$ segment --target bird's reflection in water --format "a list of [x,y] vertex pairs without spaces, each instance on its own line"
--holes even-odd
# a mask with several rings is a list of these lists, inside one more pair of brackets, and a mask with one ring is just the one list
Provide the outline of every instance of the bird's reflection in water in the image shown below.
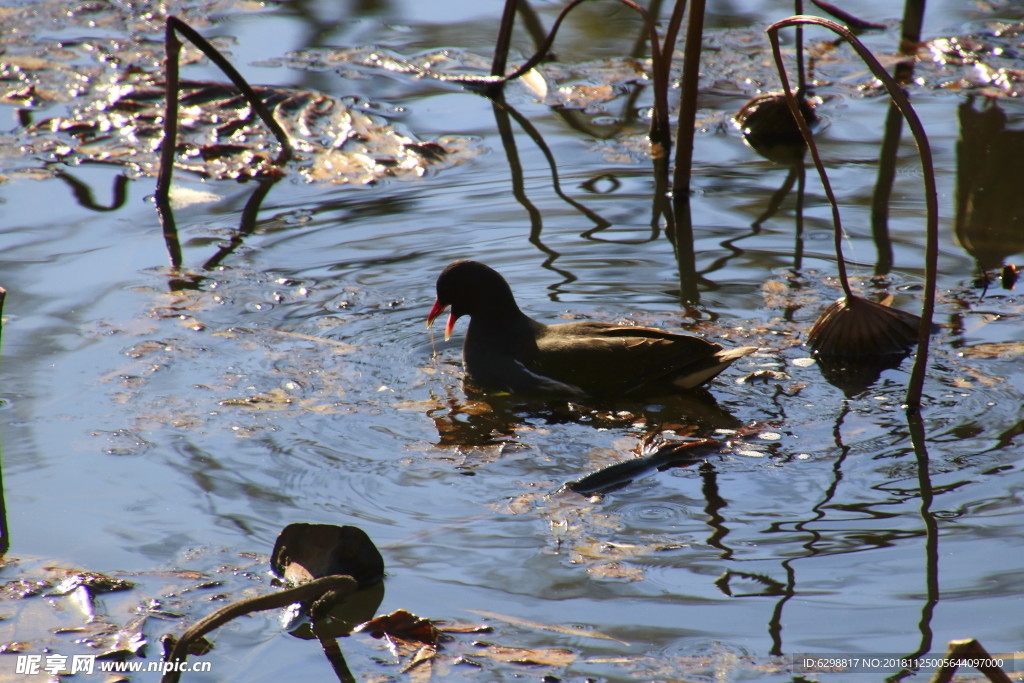
[[678,433],[710,433],[717,429],[734,429],[740,426],[740,421],[720,406],[710,392],[699,390],[642,400],[638,399],[556,399],[480,391],[466,383],[464,399],[453,392],[428,413],[438,431],[438,447],[467,447],[474,448],[505,445],[516,442],[518,431],[529,425],[585,424],[598,429],[638,429],[645,433],[656,431],[672,430]]

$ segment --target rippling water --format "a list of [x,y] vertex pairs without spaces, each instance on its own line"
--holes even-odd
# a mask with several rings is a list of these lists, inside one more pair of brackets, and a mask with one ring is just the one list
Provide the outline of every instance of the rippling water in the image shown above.
[[[716,81],[696,147],[694,211],[700,306],[681,309],[676,258],[663,234],[652,237],[649,163],[630,148],[644,132],[640,123],[616,138],[585,133],[518,85],[508,100],[536,125],[557,159],[561,188],[580,207],[557,196],[544,154],[515,128],[523,190],[515,188],[490,101],[447,85],[356,64],[317,70],[302,66],[303,49],[377,45],[408,55],[450,46],[487,56],[501,4],[452,2],[425,11],[420,3],[396,3],[332,19],[333,3],[287,3],[256,10],[221,2],[208,36],[228,36],[232,57],[249,78],[379,101],[419,140],[458,135],[479,151],[458,165],[412,180],[388,180],[366,187],[308,184],[290,177],[270,188],[254,232],[226,253],[254,185],[177,176],[180,183],[221,197],[176,213],[191,289],[175,289],[151,196],[152,178],[131,179],[123,206],[99,212],[76,200],[66,175],[88,188],[96,205],[113,196],[119,166],[10,157],[0,192],[3,216],[0,283],[9,292],[4,312],[3,479],[10,543],[4,581],[45,575],[47,565],[134,576],[136,590],[103,598],[104,619],[122,625],[140,603],[190,584],[161,572],[191,569],[223,582],[217,591],[232,598],[265,587],[268,555],[279,529],[296,520],[361,526],[382,550],[389,575],[379,614],[402,608],[432,619],[491,623],[490,641],[520,648],[566,648],[578,657],[572,665],[537,669],[563,678],[711,679],[715,671],[764,680],[791,680],[770,655],[942,652],[950,639],[976,636],[992,653],[1020,649],[1021,424],[1020,299],[1016,292],[974,286],[976,257],[953,236],[966,95],[931,88],[914,95],[936,151],[941,211],[940,298],[923,414],[929,475],[923,479],[902,408],[909,360],[850,397],[824,381],[799,341],[836,290],[830,216],[816,180],[808,176],[803,239],[794,237],[794,198],[759,222],[787,172],[752,154],[726,120],[752,92],[743,83]],[[624,320],[699,331],[762,350],[729,369],[711,388],[715,399],[572,404],[464,394],[458,334],[448,344],[423,329],[437,273],[451,260],[471,255],[507,276],[526,312],[540,319]],[[825,62],[823,153],[841,200],[858,287],[895,293],[897,307],[916,310],[923,274],[923,211],[918,163],[909,142],[901,150],[891,214],[892,271],[878,275],[869,213],[886,102],[857,94],[861,78]],[[274,617],[256,617],[217,631],[212,680],[331,679],[314,645],[283,635]],[[591,499],[555,491],[564,483],[631,456],[640,438],[656,429],[725,439],[753,422],[776,437],[741,436],[700,464],[643,474],[622,489]],[[632,46],[603,14],[628,27],[633,18],[595,3],[570,26],[558,57],[567,62],[616,58]],[[81,620],[28,600],[11,604],[1,639],[72,653],[84,647],[49,631]],[[758,37],[757,27],[782,16],[766,2],[742,10],[729,5],[709,17],[714,39],[728,47]],[[342,641],[350,666],[360,679],[399,671],[378,641],[358,636]],[[988,16],[948,3],[929,9],[927,37],[989,26]],[[457,664],[445,676],[473,680],[535,670],[492,662],[484,671]],[[211,610],[203,591],[168,600],[191,622]],[[1008,263],[1021,258],[1022,242],[997,235],[995,248]],[[738,379],[761,368],[785,371],[789,378],[744,384]],[[1024,130],[1020,104],[1000,99],[1010,130]],[[151,643],[183,621],[153,619],[144,630]],[[865,38],[879,51],[895,46],[895,17],[889,29]],[[18,137],[16,105],[6,103],[9,136]],[[1020,11],[1005,5],[996,11],[1019,28]],[[460,635],[450,650],[463,653],[471,638]],[[59,35],[87,36],[87,23]],[[33,117],[62,115],[57,103]],[[846,8],[870,16],[870,2]]]

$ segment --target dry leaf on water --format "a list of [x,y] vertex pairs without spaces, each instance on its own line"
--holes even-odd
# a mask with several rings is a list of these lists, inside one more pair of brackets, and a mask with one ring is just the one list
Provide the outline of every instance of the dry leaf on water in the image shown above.
[[476,643],[481,649],[473,654],[488,657],[497,661],[533,665],[541,665],[562,667],[570,664],[576,659],[577,655],[571,651],[562,649],[536,649],[509,647],[488,643]]
[[486,617],[503,621],[507,623],[534,629],[550,631],[572,636],[603,639],[618,642],[627,646],[629,643],[597,631],[577,627],[548,624],[484,610],[468,609],[467,611]]
[[399,609],[387,615],[379,616],[355,628],[354,632],[366,632],[374,638],[382,638],[386,637],[402,641],[424,643],[430,645],[437,645],[440,640],[440,633],[430,620],[418,617],[403,609]]
[[1005,342],[1003,343],[983,343],[961,349],[961,356],[969,358],[1018,358],[1024,355],[1024,343],[1018,342]]

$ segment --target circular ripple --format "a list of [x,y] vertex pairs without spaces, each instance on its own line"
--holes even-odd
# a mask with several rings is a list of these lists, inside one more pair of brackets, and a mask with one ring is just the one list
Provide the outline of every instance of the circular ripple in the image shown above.
[[633,529],[655,532],[662,531],[676,530],[680,524],[688,524],[692,517],[691,511],[686,504],[663,501],[654,502],[648,501],[639,501],[634,503],[626,503],[616,509],[615,513],[620,516],[624,524]]

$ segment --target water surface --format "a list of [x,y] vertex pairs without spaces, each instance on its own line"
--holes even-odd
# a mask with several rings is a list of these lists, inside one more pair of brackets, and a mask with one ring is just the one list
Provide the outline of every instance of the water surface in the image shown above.
[[[1020,234],[979,225],[953,233],[965,181],[980,172],[964,167],[963,123],[996,105],[1006,115],[1005,133],[988,148],[1010,147],[1024,128],[1021,106],[1013,96],[987,102],[982,91],[933,87],[944,74],[926,71],[913,99],[933,141],[941,200],[940,293],[924,412],[928,469],[923,479],[902,406],[910,359],[850,396],[826,382],[801,343],[820,310],[838,295],[829,211],[813,173],[808,177],[802,239],[795,237],[797,202],[790,194],[772,216],[761,219],[787,172],[746,148],[728,119],[758,87],[738,78],[764,25],[784,15],[769,2],[717,7],[709,17],[708,82],[696,146],[693,202],[699,302],[684,307],[673,247],[651,224],[651,164],[642,151],[648,92],[629,102],[627,90],[582,112],[551,107],[521,85],[509,87],[508,103],[537,127],[557,162],[562,198],[541,150],[514,124],[516,165],[489,100],[451,85],[346,59],[325,67],[315,59],[334,50],[383,49],[407,58],[451,47],[455,66],[487,64],[502,3],[453,2],[359,7],[322,3],[184,5],[208,37],[219,37],[251,81],[368,99],[398,129],[423,141],[456,138],[470,153],[419,178],[383,179],[367,186],[308,183],[292,172],[263,199],[254,233],[232,241],[255,184],[176,175],[178,183],[220,198],[177,210],[184,267],[173,273],[152,203],[153,178],[129,174],[123,203],[110,210],[123,166],[41,153],[5,154],[0,284],[5,287],[3,479],[10,543],[4,580],[47,577],[48,565],[130,576],[137,588],[103,597],[100,620],[122,626],[153,597],[182,616],[146,621],[147,657],[159,657],[157,641],[230,599],[268,589],[267,556],[281,527],[299,521],[359,526],[381,547],[389,576],[378,614],[401,608],[431,619],[490,623],[488,641],[513,647],[567,649],[573,664],[535,668],[485,660],[484,670],[443,660],[445,679],[506,678],[518,673],[604,679],[792,679],[782,656],[804,653],[940,653],[951,638],[976,637],[992,652],[1013,652],[1022,642],[1020,567],[1021,426],[1020,299],[1016,291],[977,287],[979,263],[991,272],[1022,257]],[[652,324],[762,347],[713,383],[714,401],[678,399],[581,405],[466,394],[461,384],[459,333],[447,344],[423,330],[437,272],[463,256],[487,262],[509,278],[525,311],[539,319],[583,318]],[[889,226],[893,264],[881,272],[869,217],[886,101],[861,91],[865,80],[846,57],[822,64],[822,151],[841,202],[856,285],[869,294],[894,293],[897,307],[916,312],[923,278],[924,211],[919,164],[909,141],[900,148]],[[235,622],[215,633],[212,680],[333,679],[315,644],[291,638],[272,614]],[[657,429],[718,438],[755,422],[768,434],[738,440],[700,465],[651,473],[599,499],[552,493],[563,483],[627,457],[643,436]],[[595,2],[567,23],[552,74],[574,66],[595,84],[607,63],[631,52],[636,20],[623,10]],[[69,654],[90,649],[55,629],[84,619],[61,598],[9,600],[1,638]],[[926,38],[992,31],[997,18],[1020,31],[1020,11],[1007,4],[986,13],[938,2],[925,23]],[[397,674],[401,667],[380,642],[363,635],[341,641],[350,667],[359,679]],[[38,36],[107,39],[117,30],[79,17],[68,24],[36,27]],[[871,3],[853,3],[846,10],[887,22],[888,28],[864,39],[886,54],[897,44],[897,16],[873,17]],[[6,103],[5,148],[30,141],[15,103]],[[224,582],[214,591],[169,595],[196,582],[169,571],[192,570]],[[33,121],[64,114],[73,104],[57,99],[27,113]],[[992,210],[1006,225],[1021,221],[1011,197]],[[765,368],[789,375],[760,384],[737,381]],[[471,654],[473,637],[457,636],[446,652]],[[212,68],[197,64],[188,78],[222,79]],[[537,13],[549,26],[558,8],[541,4]],[[537,625],[591,629],[607,639]],[[75,183],[91,192],[92,207],[71,191]],[[143,27],[135,34],[159,42],[161,32]],[[516,34],[518,54],[528,52],[529,38]]]

